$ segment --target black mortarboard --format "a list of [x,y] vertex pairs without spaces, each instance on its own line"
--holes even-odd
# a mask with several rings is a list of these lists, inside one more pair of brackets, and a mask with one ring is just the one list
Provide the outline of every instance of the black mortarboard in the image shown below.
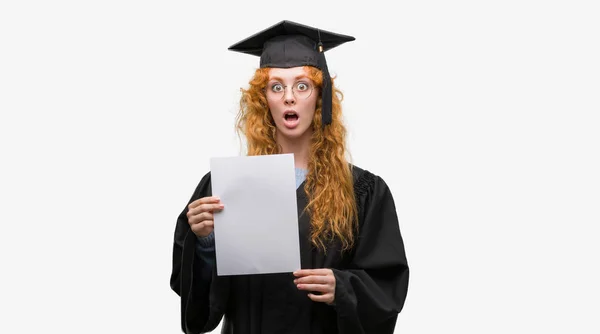
[[322,100],[322,114],[323,126],[332,123],[331,106],[332,102],[331,79],[325,57],[324,52],[344,43],[355,40],[354,37],[335,33],[284,20],[233,45],[227,49],[260,57],[260,67],[288,68],[307,65],[316,67],[322,71],[323,75]]

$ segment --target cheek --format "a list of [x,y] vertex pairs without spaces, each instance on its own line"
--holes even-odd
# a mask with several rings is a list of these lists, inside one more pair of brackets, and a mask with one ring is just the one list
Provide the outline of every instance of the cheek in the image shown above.
[[274,114],[277,110],[277,108],[275,104],[269,101],[267,104],[269,111],[269,112],[273,118],[273,119],[277,119],[276,118]]
[[306,113],[312,121],[316,108],[317,102],[316,98],[307,101],[306,109]]

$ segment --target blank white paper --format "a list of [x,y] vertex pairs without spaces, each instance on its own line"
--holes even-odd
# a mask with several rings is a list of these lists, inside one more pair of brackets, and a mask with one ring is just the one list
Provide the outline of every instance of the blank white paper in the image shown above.
[[220,198],[224,206],[223,210],[214,214],[214,226],[217,274],[221,276],[228,275],[257,274],[291,272],[300,269],[299,233],[294,162],[293,154],[277,154],[271,155],[211,158],[210,164],[212,193]]

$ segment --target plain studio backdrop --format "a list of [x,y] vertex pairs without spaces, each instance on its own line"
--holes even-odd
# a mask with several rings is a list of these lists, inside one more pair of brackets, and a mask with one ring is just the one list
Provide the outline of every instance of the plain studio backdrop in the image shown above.
[[392,188],[411,270],[408,298],[398,321],[396,333],[598,333],[600,308],[598,227],[600,222],[600,29],[599,12],[594,1],[515,1],[289,2],[117,1],[3,1],[0,5],[0,28],[1,278],[2,333],[180,333],[179,297],[169,288],[174,224],[202,176],[209,170],[209,157],[239,155],[241,146],[233,128],[240,93],[258,66],[258,58],[227,51],[229,45],[284,19],[354,36],[357,40],[327,52],[329,67],[345,97],[343,104],[352,162],[381,176]]

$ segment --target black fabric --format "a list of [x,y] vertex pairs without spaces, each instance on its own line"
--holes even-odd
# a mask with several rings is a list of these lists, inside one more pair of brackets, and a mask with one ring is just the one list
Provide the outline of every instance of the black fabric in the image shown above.
[[284,20],[233,45],[227,49],[260,57],[260,68],[288,68],[302,66],[312,66],[321,70],[323,74],[322,109],[322,127],[332,123],[332,97],[331,80],[324,53],[344,43],[356,40],[351,36],[335,33],[290,21]]
[[[294,278],[292,273],[231,276],[217,276],[214,269],[211,280],[203,281],[200,277],[199,261],[195,260],[195,235],[190,230],[186,215],[187,206],[178,218],[175,233],[171,282],[172,289],[181,296],[182,331],[189,334],[210,332],[223,320],[222,333],[233,334],[316,334],[333,333],[356,334],[393,334],[398,314],[402,310],[408,289],[409,271],[392,194],[383,179],[369,172],[353,166],[355,190],[359,212],[359,233],[353,251],[341,254],[339,243],[331,243],[326,254],[310,245],[310,219],[303,211],[308,201],[301,185],[297,191],[299,221],[301,268],[331,268],[336,279],[335,306],[311,301],[306,292],[298,290],[293,282]],[[200,182],[190,201],[211,195],[210,172]]]
[[316,47],[315,42],[309,38],[303,35],[281,35],[268,40],[264,44],[264,51],[261,55],[260,62],[260,67],[279,68],[288,68],[302,66],[312,66],[321,69],[318,59],[319,52]]
[[[282,58],[278,53],[285,49],[281,47],[293,39],[298,40],[298,49],[303,48],[305,53],[315,56],[319,50],[317,50],[316,45],[320,40],[323,44],[325,52],[330,50],[344,43],[356,40],[353,36],[345,35],[316,28],[287,20],[284,20],[230,46],[228,50],[240,52],[260,57],[264,54],[271,54],[273,58]],[[300,56],[292,53],[287,53],[288,58],[297,60],[296,65],[288,66],[274,62],[271,67],[291,67],[300,66],[303,62],[304,53]],[[287,36],[288,35],[296,35],[291,39],[283,39],[276,43],[270,43],[264,44],[268,41],[276,41],[275,37]],[[303,40],[297,36],[303,36],[308,37],[308,40]]]

